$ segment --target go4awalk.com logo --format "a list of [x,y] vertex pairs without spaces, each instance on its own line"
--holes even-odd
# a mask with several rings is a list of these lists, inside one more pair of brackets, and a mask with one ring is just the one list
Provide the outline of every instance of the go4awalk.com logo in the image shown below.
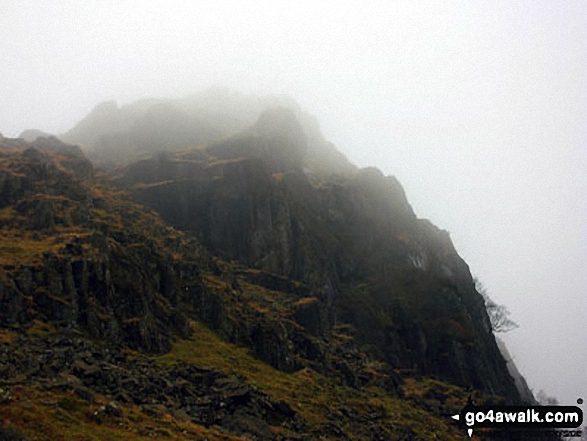
[[466,429],[470,438],[474,430],[481,429],[512,430],[539,433],[546,431],[559,435],[570,437],[581,437],[581,425],[583,421],[583,414],[581,408],[574,406],[475,406],[469,403],[460,413],[452,416],[454,420],[458,421],[460,426]]

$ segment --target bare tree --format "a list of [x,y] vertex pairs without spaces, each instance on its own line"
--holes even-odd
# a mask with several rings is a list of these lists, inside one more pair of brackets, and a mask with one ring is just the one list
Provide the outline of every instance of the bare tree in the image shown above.
[[518,324],[509,318],[510,312],[505,305],[501,305],[496,303],[490,298],[484,285],[476,278],[474,278],[475,288],[484,298],[487,312],[490,319],[493,332],[501,332],[503,333],[511,331],[519,327]]

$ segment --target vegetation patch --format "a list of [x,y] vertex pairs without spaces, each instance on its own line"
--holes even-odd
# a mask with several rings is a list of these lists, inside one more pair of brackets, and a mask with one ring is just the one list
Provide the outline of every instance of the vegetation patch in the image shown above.
[[[312,433],[329,433],[331,424],[337,425],[353,439],[366,440],[372,439],[365,431],[365,425],[358,422],[372,419],[372,425],[377,425],[392,439],[402,439],[409,434],[410,439],[419,440],[438,439],[461,440],[460,434],[441,417],[435,417],[406,400],[391,396],[383,390],[375,387],[357,389],[346,386],[309,368],[305,368],[293,373],[282,372],[255,358],[248,349],[231,344],[223,340],[215,333],[199,322],[191,322],[194,333],[191,339],[176,341],[170,353],[157,357],[157,362],[166,366],[171,366],[181,361],[215,369],[228,375],[234,375],[245,378],[247,382],[276,401],[283,401],[289,404],[293,410],[301,416]],[[326,437],[323,439],[338,439]]]
[[169,415],[159,418],[154,418],[147,415],[137,406],[127,406],[117,405],[118,412],[114,413],[107,412],[109,399],[103,396],[98,396],[95,403],[91,404],[79,398],[71,391],[63,392],[32,387],[18,386],[13,389],[10,401],[0,404],[0,428],[26,437],[32,440],[95,441],[110,440],[114,441],[163,439],[180,440],[207,439],[211,441],[242,441],[247,438],[231,435],[214,428],[207,428],[184,421],[179,421]]

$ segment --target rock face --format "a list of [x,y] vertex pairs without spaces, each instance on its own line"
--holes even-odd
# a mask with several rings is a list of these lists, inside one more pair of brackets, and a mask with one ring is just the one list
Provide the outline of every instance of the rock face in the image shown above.
[[[303,138],[290,113],[280,110],[262,115],[250,131],[257,136],[246,135],[168,157],[164,162],[157,159],[141,163],[142,174],[132,167],[117,183],[130,189],[136,198],[161,214],[164,219],[176,227],[190,232],[207,248],[226,259],[302,282],[325,313],[308,328],[327,337],[335,325],[352,325],[357,339],[369,354],[395,367],[440,377],[458,384],[517,399],[519,395],[493,337],[482,298],[476,291],[467,265],[457,254],[447,233],[415,216],[397,179],[385,176],[375,168],[362,169],[348,175],[327,178],[313,174],[303,168]],[[308,323],[313,312],[298,312],[301,321]]]
[[[143,232],[132,232],[143,222],[149,222],[138,209],[134,214],[125,207],[127,219],[122,218],[116,207],[110,206],[105,196],[93,186],[93,167],[77,147],[65,145],[54,138],[39,138],[31,144],[15,142],[3,147],[0,165],[2,172],[0,208],[5,212],[1,243],[13,242],[11,246],[1,247],[0,261],[7,263],[0,279],[0,325],[24,325],[34,320],[51,321],[69,327],[84,329],[95,337],[105,338],[116,344],[124,342],[133,347],[154,352],[169,350],[169,334],[187,335],[187,319],[178,307],[174,283],[177,279],[169,249],[158,245]],[[150,228],[157,228],[158,224],[152,224]]]
[[[459,257],[447,233],[415,215],[398,180],[374,168],[358,169],[323,163],[315,169],[316,140],[295,111],[276,107],[261,112],[257,121],[236,135],[178,152],[168,151],[111,171],[107,179],[98,176],[79,148],[50,137],[40,137],[33,141],[0,139],[0,386],[41,388],[46,391],[58,386],[88,402],[109,397],[92,408],[92,419],[123,418],[133,405],[155,420],[174,418],[215,430],[219,427],[229,435],[267,439],[427,439],[421,429],[406,428],[406,421],[440,418],[455,411],[454,393],[465,401],[471,389],[486,402],[520,402],[525,392],[513,379],[493,336],[483,297],[477,292],[466,263]],[[111,103],[96,110],[87,125],[110,118],[117,107]],[[197,356],[218,367],[219,371],[191,363],[198,343],[210,345]],[[0,411],[10,408],[12,390],[0,390]],[[154,364],[151,358],[171,351],[171,365]],[[453,440],[454,432],[443,423],[440,433]],[[348,408],[333,408],[330,401],[344,403]],[[128,350],[138,351],[135,359],[127,360]],[[48,374],[58,379],[56,386],[46,379]],[[273,399],[259,391],[272,391]]]
[[[50,323],[63,328],[80,330],[91,337],[108,341],[114,347],[125,347],[150,353],[162,353],[170,350],[173,338],[186,338],[190,333],[189,320],[199,319],[216,330],[227,339],[250,347],[258,357],[280,370],[293,371],[310,365],[322,371],[337,363],[338,357],[332,354],[324,338],[329,335],[328,314],[323,304],[310,302],[308,288],[287,278],[222,263],[210,255],[196,242],[166,225],[153,213],[146,210],[115,189],[94,179],[92,167],[78,149],[51,139],[28,144],[22,141],[4,141],[0,153],[4,196],[0,214],[4,222],[0,237],[0,327],[27,329],[37,322]],[[167,166],[166,158],[157,158],[157,164],[162,164],[161,178],[178,170]],[[367,366],[359,360],[354,366],[353,378]]]
[[[2,173],[0,177],[0,208],[13,204],[27,194],[38,188],[38,184],[51,186],[50,193],[55,196],[63,196],[77,200],[84,197],[80,185],[93,177],[93,167],[77,146],[65,145],[54,137],[40,138],[30,144],[19,140],[6,140],[2,143],[5,150],[0,157],[0,166],[2,166]],[[55,156],[58,151],[59,160],[55,160]]]
[[[13,273],[13,282],[1,287],[3,311],[0,315],[0,322],[4,324],[25,324],[32,318],[39,320],[59,323],[63,326],[85,329],[92,336],[106,339],[117,345],[125,343],[132,348],[153,352],[162,352],[170,349],[169,336],[174,330],[178,335],[188,336],[187,317],[164,294],[173,291],[168,284],[172,282],[173,267],[160,264],[163,258],[147,247],[130,252],[118,244],[111,243],[101,256],[90,258],[76,255],[76,246],[81,250],[88,242],[81,241],[66,245],[59,255],[46,254],[40,265],[22,268]],[[148,273],[143,268],[151,268]]]

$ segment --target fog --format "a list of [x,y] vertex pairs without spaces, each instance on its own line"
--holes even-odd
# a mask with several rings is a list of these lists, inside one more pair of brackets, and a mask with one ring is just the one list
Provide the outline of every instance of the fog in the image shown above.
[[496,302],[507,305],[520,328],[504,336],[517,364],[536,393],[540,389],[570,405],[587,396],[587,5],[583,0],[556,2],[549,1],[433,2],[411,0],[394,4],[365,2],[351,7],[334,2],[196,2],[44,2],[3,0],[0,4],[0,133],[12,137],[31,127],[53,133],[64,133],[101,101],[114,99],[121,105],[145,97],[181,97],[218,84],[245,93],[288,94],[319,119],[324,135],[359,166],[373,165],[399,178],[416,213],[450,232],[457,249]]

